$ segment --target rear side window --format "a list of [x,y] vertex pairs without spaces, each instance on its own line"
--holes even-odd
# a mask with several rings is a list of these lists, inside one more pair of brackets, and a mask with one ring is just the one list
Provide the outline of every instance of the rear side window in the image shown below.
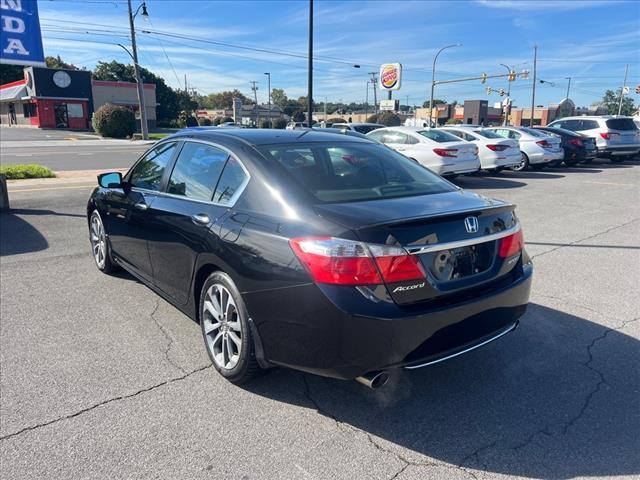
[[606,120],[606,124],[608,128],[615,130],[638,130],[638,128],[635,124],[631,118],[617,118],[611,119]]
[[228,205],[232,203],[240,192],[248,180],[248,176],[238,161],[232,157],[230,157],[225,166],[215,191],[213,198],[214,202],[224,205]]
[[581,131],[595,129],[599,128],[598,122],[594,120],[579,120],[579,126],[574,130]]
[[434,141],[440,143],[446,143],[460,140],[456,136],[441,130],[422,130],[417,132],[421,135]]
[[529,128],[522,128],[522,130],[531,135],[535,137],[547,137],[546,132],[544,133],[535,129]]
[[385,131],[378,130],[371,133],[367,134],[367,138],[369,138],[376,141],[382,142],[382,139],[386,133]]
[[490,130],[475,130],[474,133],[475,133],[486,138],[495,139],[499,138],[503,138],[502,136]]
[[380,128],[379,126],[365,125],[359,125],[351,127],[356,131],[363,134],[367,134],[369,132]]
[[453,191],[455,188],[435,174],[411,160],[383,146],[369,143],[317,143],[304,145],[299,144],[267,145],[258,148],[263,155],[283,167],[289,177],[298,183],[320,203],[350,202],[420,195]]
[[178,195],[197,200],[210,201],[215,187],[227,159],[229,155],[223,150],[206,144],[191,142],[186,142],[179,155],[169,181],[167,192],[171,194]]
[[386,144],[404,144],[408,143],[408,135],[404,133],[400,132],[390,131],[391,132],[386,132],[381,141]]
[[128,180],[132,187],[142,188],[143,189],[156,191],[160,189],[161,184],[165,169],[175,153],[176,142],[162,144],[149,151],[143,159],[136,164],[131,173]]

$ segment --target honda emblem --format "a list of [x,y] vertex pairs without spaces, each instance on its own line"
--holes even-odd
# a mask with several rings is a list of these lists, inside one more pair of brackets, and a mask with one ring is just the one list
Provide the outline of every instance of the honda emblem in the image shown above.
[[466,217],[464,221],[465,227],[467,232],[470,233],[474,233],[478,232],[478,230],[479,226],[477,217]]

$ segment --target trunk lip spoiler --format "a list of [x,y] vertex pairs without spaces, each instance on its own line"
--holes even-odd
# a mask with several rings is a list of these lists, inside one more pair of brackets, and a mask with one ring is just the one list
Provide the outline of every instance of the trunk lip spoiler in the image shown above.
[[405,246],[404,248],[410,255],[416,255],[438,251],[464,247],[480,243],[483,243],[500,239],[514,234],[521,230],[521,226],[518,221],[515,226],[492,234],[455,241],[443,243],[438,243],[421,245]]

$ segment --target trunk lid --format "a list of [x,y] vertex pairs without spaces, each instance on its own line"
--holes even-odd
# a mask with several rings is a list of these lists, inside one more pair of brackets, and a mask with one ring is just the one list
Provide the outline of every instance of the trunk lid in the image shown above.
[[501,258],[499,254],[500,238],[516,231],[519,227],[513,205],[481,196],[470,192],[458,191],[425,196],[365,202],[324,205],[316,206],[319,214],[353,230],[361,241],[373,244],[401,246],[417,258],[425,274],[425,279],[386,284],[387,290],[395,303],[404,304],[436,300],[459,294],[464,291],[492,283],[509,274],[517,264],[518,257]]

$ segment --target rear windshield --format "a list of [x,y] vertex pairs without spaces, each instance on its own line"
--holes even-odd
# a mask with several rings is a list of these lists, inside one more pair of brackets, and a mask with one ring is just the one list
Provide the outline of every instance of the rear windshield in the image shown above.
[[529,128],[524,128],[522,127],[519,129],[535,137],[546,137],[549,136],[535,129]]
[[505,137],[503,137],[490,130],[474,130],[474,134],[475,133],[482,136],[486,138],[494,139],[499,138],[501,139]]
[[423,136],[439,143],[444,143],[456,141],[460,141],[460,138],[450,133],[440,130],[435,130],[429,129],[431,130],[423,130],[416,132]]
[[455,187],[429,170],[415,162],[384,146],[371,143],[331,143],[264,145],[256,148],[268,159],[276,162],[320,203],[351,202],[432,194],[455,191]]
[[355,125],[357,126],[352,126],[353,129],[358,132],[364,134],[368,133],[371,131],[381,128],[381,126],[371,125]]
[[615,130],[638,130],[638,128],[634,123],[633,119],[629,118],[616,118],[614,119],[610,119],[606,120],[606,124],[608,128]]

